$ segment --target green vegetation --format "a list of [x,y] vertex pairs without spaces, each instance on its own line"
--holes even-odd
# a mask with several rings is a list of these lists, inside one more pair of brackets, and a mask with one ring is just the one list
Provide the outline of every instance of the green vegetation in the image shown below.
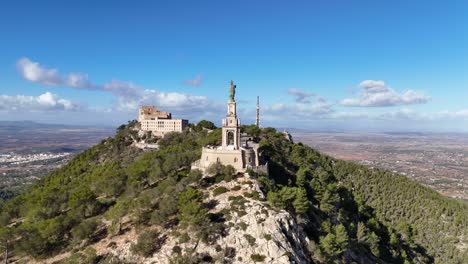
[[241,187],[240,185],[238,185],[234,186],[231,190],[232,191],[238,191],[242,188]]
[[182,223],[190,224],[196,226],[202,223],[205,218],[205,216],[209,209],[204,208],[202,203],[203,197],[203,193],[200,191],[189,187],[188,189],[180,194],[178,203],[179,205],[179,218]]
[[[348,258],[347,250],[370,262],[376,262],[380,259],[392,263],[432,262],[441,263],[468,263],[468,255],[456,248],[462,244],[463,234],[468,234],[468,206],[464,203],[447,198],[402,176],[348,162],[336,160],[321,154],[306,145],[291,143],[273,129],[263,129],[261,134],[260,149],[269,158],[270,176],[259,176],[258,180],[270,203],[277,208],[285,209],[297,216],[311,240],[310,248],[314,248],[314,260],[320,262],[341,262],[343,257]],[[359,258],[348,260],[360,262]]]
[[67,258],[59,262],[59,264],[74,264],[93,263],[105,263],[101,260],[100,262],[100,257],[96,255],[96,250],[92,248],[88,248],[83,251],[74,253],[72,254]]
[[254,140],[259,139],[260,136],[262,132],[262,129],[261,129],[255,125],[251,124],[253,125],[242,125],[241,127],[241,131],[242,133],[246,133],[251,136],[252,136]]
[[228,190],[228,189],[222,186],[220,186],[218,187],[213,190],[213,194],[214,196],[218,196],[219,195],[227,192]]
[[0,188],[0,206],[5,202],[13,198],[16,194],[16,192],[9,189],[4,189]]
[[82,222],[71,229],[71,233],[74,240],[79,243],[80,242],[87,239],[90,239],[94,233],[98,225],[98,222],[94,219],[87,219],[89,220],[82,221]]
[[260,198],[260,196],[258,192],[256,191],[252,191],[250,192],[244,192],[243,195],[244,197],[251,198],[257,200],[261,199]]
[[194,125],[192,125],[192,127],[194,130],[195,131],[200,131],[204,129],[213,130],[217,128],[214,124],[213,122],[205,120],[201,120],[198,124]]
[[142,256],[147,257],[151,256],[154,252],[160,249],[166,238],[165,236],[161,236],[155,231],[151,231],[149,232],[145,232],[141,234],[138,238],[137,243],[132,245],[131,250],[135,253]]
[[228,165],[226,166],[220,163],[213,163],[207,168],[206,172],[210,175],[216,176],[220,176],[222,175],[225,177],[231,177],[230,179],[225,179],[228,181],[230,181],[231,180],[233,175],[237,172],[236,171],[234,167],[230,165]]
[[[9,231],[14,239],[8,241],[9,255],[28,255],[39,259],[52,256],[62,251],[69,250],[82,239],[91,240],[96,234],[99,223],[105,219],[112,223],[106,228],[109,235],[121,234],[124,219],[138,226],[157,224],[165,224],[179,217],[189,225],[200,221],[205,217],[206,209],[202,206],[200,197],[179,207],[178,201],[191,197],[188,188],[189,184],[198,182],[201,178],[200,171],[190,171],[191,163],[200,158],[202,146],[218,140],[219,134],[205,131],[168,134],[165,138],[159,141],[160,149],[152,152],[145,152],[129,146],[137,139],[136,120],[118,128],[116,137],[107,139],[78,155],[67,165],[45,177],[22,193],[1,206],[0,213],[0,234],[10,225]],[[140,248],[141,243],[134,248],[139,252],[145,252],[144,247]],[[209,218],[204,224],[211,224]]]
[[244,231],[246,231],[248,226],[245,222],[241,221],[238,223],[238,224],[240,228]]
[[257,254],[252,254],[251,256],[251,260],[255,262],[264,262],[264,261],[266,257],[265,255]]
[[244,234],[244,238],[248,241],[249,245],[253,247],[256,245],[256,239],[252,236],[249,234]]
[[[200,158],[202,146],[219,144],[221,130],[204,121],[190,132],[169,134],[158,141],[160,149],[146,153],[130,146],[138,138],[135,121],[118,128],[116,137],[107,139],[78,155],[67,165],[45,177],[25,191],[0,206],[0,248],[10,256],[30,256],[40,260],[65,251],[75,251],[67,260],[70,264],[82,258],[91,262],[100,256],[83,248],[107,235],[112,236],[126,232],[127,227],[136,227],[139,233],[138,239],[131,249],[140,256],[150,256],[164,245],[166,237],[151,229],[177,227],[179,243],[199,241],[215,246],[218,238],[226,235],[225,221],[236,215],[240,217],[247,214],[249,203],[260,198],[259,192],[246,192],[242,195],[229,197],[231,208],[217,213],[209,213],[210,203],[205,201],[208,187],[222,181],[230,181],[236,177],[233,167],[216,164],[209,168],[210,176],[203,179],[200,171],[190,169],[192,163]],[[270,175],[257,175],[253,172],[267,200],[262,202],[277,210],[284,209],[293,215],[310,242],[307,246],[310,260],[319,263],[365,262],[374,263],[468,263],[468,254],[460,251],[468,232],[468,207],[465,203],[446,198],[399,175],[333,159],[301,144],[293,144],[271,128],[259,129],[253,126],[244,126],[243,130],[259,141],[261,154],[268,159]],[[180,252],[179,247],[174,247],[174,263],[191,259],[191,252]],[[230,191],[222,186],[213,189],[214,196]],[[266,260],[264,255],[252,255],[251,260],[258,263]],[[244,238],[254,247],[256,239],[247,233]],[[225,249],[224,253],[234,259],[235,249]],[[200,261],[213,261],[212,256],[196,256]],[[241,222],[234,228],[248,230],[247,223]],[[241,190],[240,184],[230,190]],[[271,235],[265,234],[264,239],[271,240]],[[249,180],[243,183],[249,185],[255,183]],[[259,223],[265,220],[259,217]]]

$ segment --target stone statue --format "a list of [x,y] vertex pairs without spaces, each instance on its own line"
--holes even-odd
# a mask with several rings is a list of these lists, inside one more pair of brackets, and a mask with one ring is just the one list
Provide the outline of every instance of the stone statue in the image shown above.
[[230,88],[230,100],[234,101],[235,99],[235,93],[236,85],[234,85],[234,83],[231,79]]

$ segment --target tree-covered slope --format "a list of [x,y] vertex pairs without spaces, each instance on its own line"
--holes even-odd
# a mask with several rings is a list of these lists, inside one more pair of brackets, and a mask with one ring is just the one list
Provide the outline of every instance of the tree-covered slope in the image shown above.
[[[318,241],[325,252],[346,255],[347,249],[368,250],[375,256],[392,263],[405,262],[468,263],[468,207],[466,203],[445,197],[400,175],[334,159],[321,154],[302,144],[292,144],[283,139],[277,134],[272,134],[261,141],[262,148],[267,156],[271,157],[272,179],[284,185],[268,195],[273,203],[286,192],[290,192],[291,187],[306,193],[312,204],[306,214],[312,222],[317,221],[315,230],[322,234]],[[333,228],[337,228],[344,224],[349,241],[344,248],[339,246],[337,229],[333,237]],[[284,207],[288,207],[282,199],[279,203]]]
[[413,237],[414,241],[422,245],[441,263],[449,263],[454,262],[467,263],[468,235],[468,207],[466,202],[445,197],[432,190],[410,180],[403,176],[385,171],[373,170],[363,166],[351,165],[339,160],[334,169],[338,177],[348,188],[352,188],[355,195],[359,195],[367,204],[374,209],[379,218],[395,228],[405,237]]
[[[63,263],[114,263],[119,259],[120,263],[148,260],[169,244],[173,245],[171,255],[164,263],[194,263],[208,261],[242,263],[233,245],[220,245],[221,241],[229,241],[240,229],[253,232],[252,228],[261,228],[261,221],[249,228],[243,224],[232,225],[232,219],[258,215],[248,205],[254,205],[266,212],[270,210],[289,213],[296,227],[306,239],[283,241],[297,245],[289,247],[302,250],[290,255],[291,259],[300,254],[302,261],[314,263],[432,263],[466,263],[467,208],[465,204],[444,197],[401,176],[330,158],[302,144],[294,144],[271,128],[260,130],[252,126],[243,127],[244,131],[250,133],[260,141],[262,155],[268,159],[271,175],[234,175],[232,168],[216,165],[209,169],[210,176],[203,176],[198,170],[191,170],[191,163],[200,158],[202,146],[219,144],[221,131],[210,124],[211,133],[205,130],[207,122],[192,127],[192,132],[170,134],[158,142],[160,149],[145,153],[132,145],[138,137],[138,123],[132,122],[119,128],[116,136],[108,139],[80,154],[67,165],[47,176],[23,193],[3,205],[0,212],[0,248],[6,249],[10,261],[27,262],[31,260],[48,261],[53,257]],[[109,253],[117,252],[124,236],[132,245],[129,258]],[[262,194],[252,191],[237,194],[245,187],[234,186],[243,182],[261,188]],[[219,259],[188,249],[216,248],[215,253],[221,255]],[[221,211],[216,211],[218,194],[229,204]],[[262,262],[266,256],[253,254],[246,259]],[[255,240],[245,234],[244,239],[254,248]],[[249,252],[244,248],[237,248],[238,252]],[[131,240],[129,233],[138,235]],[[103,240],[109,245],[102,249]]]

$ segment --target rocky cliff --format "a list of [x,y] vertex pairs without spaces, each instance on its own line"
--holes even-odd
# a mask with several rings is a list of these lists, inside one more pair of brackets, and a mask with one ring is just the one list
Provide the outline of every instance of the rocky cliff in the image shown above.
[[[109,256],[114,256],[122,261],[133,263],[184,263],[188,259],[193,260],[198,258],[200,261],[222,263],[252,263],[256,262],[271,263],[311,263],[305,250],[308,240],[293,216],[284,210],[273,209],[265,200],[256,180],[247,174],[227,182],[223,181],[213,185],[204,190],[205,198],[204,203],[209,209],[208,213],[215,215],[222,215],[223,218],[218,220],[226,227],[222,234],[206,243],[196,236],[196,226],[193,232],[186,233],[190,238],[186,241],[182,240],[177,226],[167,226],[154,229],[155,239],[164,238],[153,255],[145,257],[132,253],[131,247],[136,243],[137,234],[148,231],[132,228],[120,235],[107,238],[92,246],[98,255]],[[224,190],[219,194],[213,190]],[[53,261],[57,261],[56,257]]]

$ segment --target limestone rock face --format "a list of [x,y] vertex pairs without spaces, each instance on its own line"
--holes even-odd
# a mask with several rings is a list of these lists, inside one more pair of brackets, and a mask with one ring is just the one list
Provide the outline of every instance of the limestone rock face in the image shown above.
[[[230,217],[227,217],[225,224],[227,228],[226,236],[221,236],[213,244],[206,244],[192,237],[192,241],[179,245],[177,239],[168,239],[165,245],[153,257],[146,259],[143,263],[169,263],[169,259],[173,255],[173,246],[180,246],[183,251],[193,251],[194,255],[211,256],[216,263],[254,263],[253,258],[263,259],[262,263],[308,263],[303,245],[307,243],[306,238],[296,224],[294,218],[286,211],[278,211],[271,209],[265,201],[261,201],[263,197],[255,180],[248,179],[248,176],[229,182],[222,182],[211,187],[208,191],[210,196],[207,200],[216,201],[216,206],[209,212],[230,212]],[[213,196],[212,190],[221,186],[231,190],[217,196]],[[257,193],[260,198],[246,198],[247,194]]]
[[[103,247],[97,248],[98,253],[103,255],[110,254],[130,263],[185,263],[196,258],[202,261],[214,263],[310,263],[307,257],[306,248],[308,241],[293,216],[286,211],[273,209],[266,202],[255,179],[250,179],[247,174],[246,176],[227,182],[223,181],[210,187],[204,191],[207,195],[205,202],[211,204],[210,213],[224,215],[224,221],[225,231],[222,235],[209,239],[209,242],[204,242],[195,235],[198,230],[188,231],[189,241],[182,241],[179,234],[188,230],[179,230],[177,226],[164,229],[158,228],[159,236],[167,236],[161,248],[152,255],[146,258],[133,254],[129,247],[135,242],[138,234],[145,231],[132,229],[123,235],[115,237],[103,243]],[[213,190],[222,186],[228,190],[222,194],[214,195]],[[105,245],[111,241],[116,244],[112,247]]]

